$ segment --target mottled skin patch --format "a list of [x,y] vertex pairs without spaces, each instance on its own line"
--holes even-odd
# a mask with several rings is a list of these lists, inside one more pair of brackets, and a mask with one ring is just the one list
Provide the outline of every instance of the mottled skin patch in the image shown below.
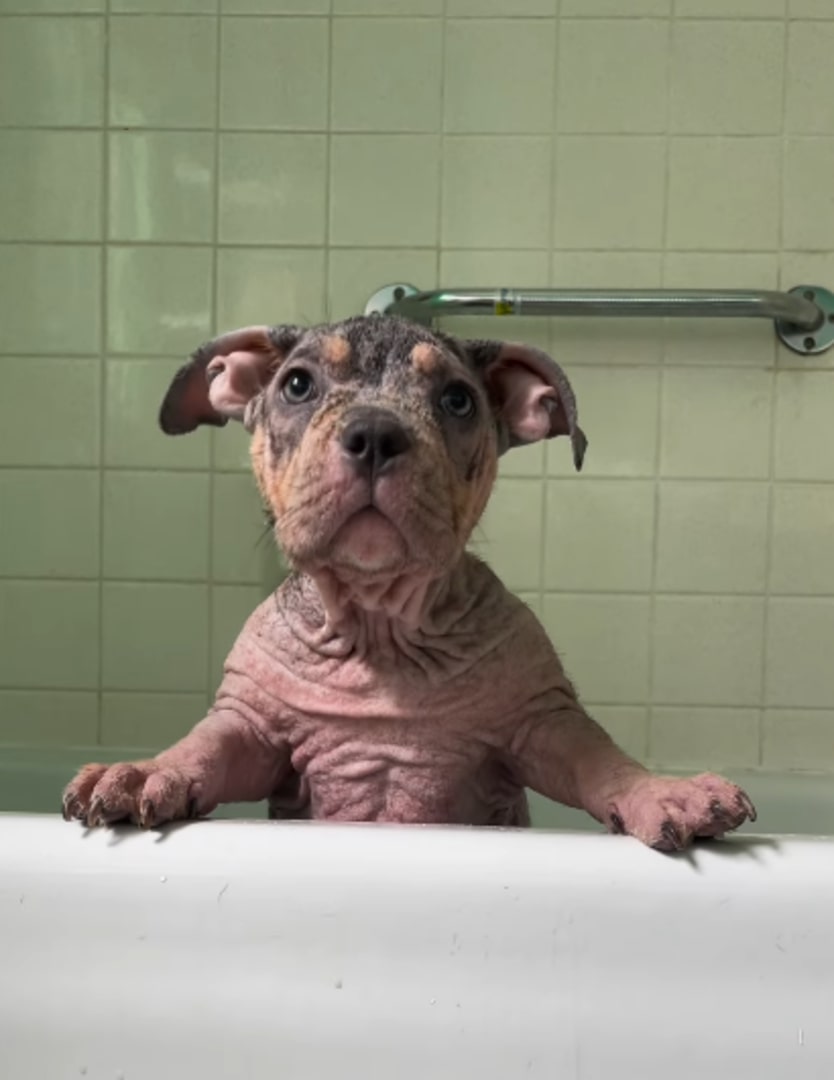
[[621,751],[586,713],[538,619],[464,548],[489,498],[500,454],[513,446],[562,435],[569,437],[578,469],[586,448],[569,382],[553,360],[531,347],[455,339],[399,319],[370,317],[307,330],[290,326],[244,328],[201,347],[176,375],[159,414],[163,430],[174,435],[237,418],[252,433],[251,464],[283,551],[295,571],[250,617],[229,655],[213,708],[183,740],[150,760],[113,766],[87,765],[65,790],[64,815],[95,825],[126,819],[147,826],[209,812],[221,802],[269,799],[272,815],[331,820],[521,826],[529,823],[525,788],[587,811],[613,831],[628,833],[663,851],[683,847],[696,836],[718,836],[755,815],[746,794],[721,777],[706,775],[683,780],[655,776]]

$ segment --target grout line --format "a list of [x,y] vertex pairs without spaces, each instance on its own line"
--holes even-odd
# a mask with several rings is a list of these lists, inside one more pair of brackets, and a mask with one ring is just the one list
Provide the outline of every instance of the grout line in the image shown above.
[[[549,248],[547,262],[547,281],[552,282],[554,278],[554,245],[555,213],[558,178],[558,83],[561,18],[561,0],[555,0],[554,10],[552,80],[550,89],[551,99],[551,123],[549,177],[549,194],[547,211],[546,234]],[[537,594],[540,617],[544,617],[547,565],[549,508],[550,502],[550,474],[549,467],[551,448],[546,442],[542,447],[540,522],[539,587]],[[555,346],[554,323],[550,318],[547,328],[548,347],[552,355]]]
[[[765,541],[764,594],[765,599],[762,626],[760,699],[762,711],[765,707],[767,698],[767,670],[768,640],[770,628],[771,582],[775,519],[776,429],[776,412],[778,388],[777,374],[779,359],[779,349],[775,340],[771,345],[773,352],[773,362],[770,373],[770,404],[769,427],[768,488]],[[778,250],[783,251],[784,233],[785,131],[787,111],[788,73],[788,18],[786,9],[784,21],[783,59],[782,70],[781,127],[783,139],[779,163],[778,188]],[[762,764],[765,757],[765,726],[760,712],[758,732],[758,765]],[[781,280],[781,262],[780,258],[779,274]]]
[[442,279],[443,233],[444,188],[446,169],[446,67],[447,58],[448,0],[442,0],[440,76],[440,92],[439,115],[437,124],[438,158],[436,204],[435,251],[435,286],[440,287]]
[[[657,398],[654,418],[655,430],[653,494],[653,522],[648,631],[648,673],[646,730],[644,734],[646,755],[651,758],[653,754],[653,718],[656,665],[656,641],[659,543],[660,537],[662,467],[663,410],[667,346],[667,323],[664,319],[658,325],[657,331],[661,339],[661,361],[657,383]],[[665,88],[664,185],[664,201],[662,225],[661,285],[665,284],[670,208],[671,139],[669,132],[671,116],[674,34],[676,0],[672,0],[667,23]]]
[[[103,668],[105,634],[104,629],[105,610],[104,597],[106,527],[105,514],[106,481],[107,473],[105,468],[106,452],[108,370],[107,364],[109,323],[108,314],[108,262],[109,256],[108,239],[110,220],[110,138],[108,129],[104,126],[101,130],[102,145],[100,225],[101,229],[100,250],[100,345],[101,349],[99,371],[99,460],[98,464],[99,482],[98,531],[99,554],[98,597],[97,688],[96,744],[102,744],[104,715],[103,698],[104,673]],[[105,0],[103,16],[102,103],[104,124],[109,123],[110,105],[110,14],[111,0]]]
[[[212,244],[210,314],[211,334],[215,335],[222,330],[218,326],[219,257],[220,177],[221,146],[220,123],[222,92],[222,67],[221,63],[222,33],[221,0],[215,0],[215,63],[213,161],[212,215],[211,226]],[[203,690],[210,702],[214,687],[212,668],[215,611],[214,606],[214,532],[216,489],[217,432],[212,429],[209,442],[208,525],[206,543],[207,564],[206,597],[208,619],[206,643],[206,684]]]
[[325,75],[327,83],[326,93],[327,109],[327,128],[325,138],[325,196],[324,219],[323,285],[324,295],[323,300],[325,321],[329,322],[332,317],[331,288],[331,231],[332,185],[333,96],[333,65],[334,31],[333,0],[328,0],[327,69]]

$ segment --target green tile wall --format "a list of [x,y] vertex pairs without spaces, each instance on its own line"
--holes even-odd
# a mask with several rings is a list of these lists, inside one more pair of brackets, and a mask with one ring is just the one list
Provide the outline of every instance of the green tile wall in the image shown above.
[[[218,681],[222,660],[249,612],[283,572],[261,517],[240,428],[166,439],[155,428],[158,403],[184,355],[214,331],[254,321],[312,321],[358,313],[373,290],[396,279],[422,286],[787,287],[807,280],[834,287],[834,65],[834,5],[825,0],[269,0],[0,0],[0,747],[159,746],[179,736],[200,716]],[[586,471],[577,479],[562,441],[510,455],[473,545],[541,615],[590,708],[631,751],[667,766],[834,768],[834,575],[830,553],[834,524],[834,353],[809,362],[777,348],[767,324],[459,318],[446,327],[461,334],[519,337],[551,350],[569,369],[591,444]]]

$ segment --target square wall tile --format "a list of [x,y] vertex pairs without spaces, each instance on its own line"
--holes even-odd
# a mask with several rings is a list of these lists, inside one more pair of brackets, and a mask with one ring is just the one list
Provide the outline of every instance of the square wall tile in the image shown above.
[[105,746],[143,749],[158,753],[183,737],[206,715],[206,698],[204,694],[190,694],[107,692],[102,697],[101,743]]
[[403,282],[420,289],[431,289],[437,284],[437,258],[434,250],[419,249],[369,248],[331,249],[329,254],[328,301],[328,317],[335,320],[362,313],[368,300],[379,289],[387,284]]
[[[589,439],[589,447],[583,467],[583,476],[654,477],[657,450],[660,373],[650,368],[609,368],[600,366],[570,368],[568,375],[577,400],[579,422]],[[552,476],[570,476],[573,472],[572,457],[560,440],[547,443],[548,471]],[[570,365],[570,355],[563,362]]]
[[[506,16],[508,11],[506,0],[447,0],[446,9],[447,16]],[[513,15],[517,17],[524,16],[550,16],[555,14],[554,0],[516,0],[512,8]],[[358,0],[335,0],[336,6],[340,3],[356,3]]]
[[683,249],[768,250],[777,248],[779,235],[779,209],[780,145],[778,139],[762,138],[673,138],[670,143],[668,228],[667,243],[669,247]]
[[218,0],[110,0],[110,12],[121,14],[213,14],[217,11]]
[[666,131],[667,74],[669,39],[669,20],[630,19],[594,20],[562,20],[560,28],[557,97],[558,126],[560,131],[584,133],[597,132],[611,134],[638,132],[657,133]]
[[675,12],[678,17],[741,18],[778,18],[784,16],[786,0],[675,0]]
[[834,138],[795,137],[786,139],[784,149],[783,221],[783,242],[785,247],[797,249],[834,249],[834,189],[829,182],[834,166]]
[[101,162],[102,136],[97,132],[80,132],[0,130],[0,161],[5,163],[0,175],[0,240],[61,241],[98,240],[101,236]]
[[758,709],[742,708],[728,709],[724,708],[659,707],[651,709],[650,732],[650,754],[652,761],[667,767],[717,770],[732,767],[748,767],[758,763],[760,713]]
[[251,470],[250,449],[251,438],[241,424],[236,424],[212,430],[209,437],[211,446],[212,463],[214,468],[230,471],[247,471]]
[[212,522],[212,577],[215,582],[242,583],[264,583],[274,588],[287,573],[283,570],[271,527],[266,522],[262,502],[253,477],[248,474],[217,474],[213,477]]
[[65,18],[45,16],[4,18],[0,44],[0,125],[97,127],[102,121],[104,94],[104,19],[96,17]]
[[451,20],[446,23],[445,68],[443,86],[444,130],[454,133],[545,133],[551,131],[553,120],[553,90],[556,40],[555,21],[515,19]]
[[658,704],[683,705],[757,705],[761,699],[764,646],[765,601],[756,597],[701,596],[658,596],[655,605],[654,645],[655,663],[653,698]]
[[746,20],[687,21],[679,19],[674,23],[671,60],[670,130],[677,133],[696,134],[754,134],[777,133],[781,131],[785,37],[784,23]]
[[765,712],[763,724],[763,765],[770,769],[790,770],[829,771],[834,767],[834,710],[769,709]]
[[670,13],[672,0],[561,0],[560,13],[563,17],[570,16],[598,17],[603,16],[664,16]]
[[752,483],[681,481],[661,483],[660,488],[658,548],[655,585],[658,590],[674,592],[744,593],[763,592],[765,588],[769,498],[768,486],[763,483]]
[[0,294],[3,298],[3,316],[0,320],[0,353],[58,354],[62,356],[98,353],[100,346],[101,251],[96,247],[35,245],[31,246],[0,245]]
[[217,585],[211,589],[212,617],[211,668],[209,680],[212,699],[222,680],[225,661],[234,644],[249,618],[267,595],[266,588],[250,585]]
[[[0,462],[8,466],[32,465],[89,466],[97,465],[99,460],[99,414],[100,386],[99,361],[91,359],[61,359],[0,357],[0,385],[4,386],[0,400]],[[37,388],[41,388],[36,409],[28,406]]]
[[208,613],[208,586],[200,584],[110,583],[103,585],[103,640],[102,679],[105,689],[180,691],[202,692],[206,690],[209,626]]
[[773,706],[830,708],[834,702],[834,666],[831,661],[834,644],[834,600],[775,598],[769,601],[769,611],[766,662],[766,704]]
[[497,481],[490,501],[469,545],[472,550],[487,562],[507,587],[512,591],[533,590],[540,588],[541,569],[543,493],[541,480],[510,478]]
[[220,0],[221,14],[302,15],[327,15],[330,10],[330,0]]
[[639,761],[644,761],[647,755],[648,733],[648,711],[645,707],[625,706],[601,706],[592,706],[591,711],[593,717],[623,751]]
[[114,352],[162,355],[187,355],[209,336],[211,303],[212,251],[208,248],[144,246],[140,247],[111,247],[108,252],[108,349]]
[[158,428],[157,417],[161,403],[177,371],[185,361],[185,356],[169,360],[111,359],[107,363],[104,464],[111,466],[147,468],[209,469],[210,438],[208,428],[203,427],[183,438],[168,437]]
[[229,248],[218,251],[218,268],[217,331],[221,332],[255,323],[291,323],[314,324],[324,317],[324,255],[319,249],[250,250]]
[[834,534],[834,487],[827,484],[778,485],[774,486],[774,498],[770,579],[770,592],[778,594],[834,594],[834,562],[831,558],[831,541]]
[[[572,374],[574,365],[579,363],[641,365],[660,363],[663,358],[663,325],[657,320],[606,317],[602,318],[555,318],[550,320],[553,355]],[[661,256],[659,252],[553,252],[550,284],[559,288],[655,288],[661,286]]]
[[220,71],[221,75],[220,124],[223,128],[251,129],[326,129],[327,123],[328,20],[321,18],[295,19],[224,18],[222,22]]
[[654,529],[654,483],[646,481],[607,481],[561,480],[547,484],[545,558],[545,588],[605,592],[646,590],[650,588]]
[[336,18],[333,23],[330,120],[333,130],[346,131],[430,132],[439,130],[442,80],[443,24],[441,19],[403,19],[390,18]]
[[336,135],[331,141],[330,206],[330,243],[342,246],[362,246],[427,247],[436,245],[439,171],[439,141],[434,135]]
[[105,472],[103,498],[103,577],[108,578],[166,580],[205,580],[209,570],[209,478],[207,474],[171,473],[160,472],[136,473],[121,470]]
[[65,689],[97,689],[99,669],[99,586],[97,582],[0,581],[0,684],[7,688]]
[[[674,364],[705,364],[732,367],[748,364],[766,368],[775,363],[776,340],[771,321],[748,319],[700,319],[674,318],[665,321],[665,361]],[[663,279],[664,286],[679,289],[725,289],[778,289],[778,257],[776,253],[666,252]]]
[[654,662],[653,699],[657,704],[748,706],[758,705],[761,697],[762,666],[764,658],[764,600],[757,598],[657,596],[656,601],[653,640]]
[[834,401],[834,374],[826,371],[786,371],[778,373],[776,380],[775,463],[775,477],[784,480],[834,480],[834,443],[822,433],[829,431]]
[[268,134],[231,134],[220,135],[219,241],[223,243],[248,244],[323,244],[325,237],[326,215],[326,137],[322,135]]
[[213,239],[214,136],[209,133],[169,132],[115,132],[110,134],[109,157],[110,184],[109,239],[127,241],[174,241],[209,242]]
[[[480,287],[501,288],[509,285],[527,288],[546,288],[549,283],[549,259],[547,251],[529,251],[457,249],[446,249],[440,252],[440,279],[445,287],[462,287],[476,284]],[[446,332],[460,338],[489,339],[504,336],[536,346],[546,352],[550,351],[550,319],[538,317],[513,317],[509,324],[496,322],[493,316],[455,316],[440,320],[439,325]],[[519,456],[515,451],[508,459],[514,459]]]
[[0,530],[0,577],[18,577],[99,578],[99,476],[97,471],[80,470],[0,469],[0,505],[3,509],[3,526]]
[[481,248],[548,248],[551,150],[551,139],[534,136],[460,136],[445,138],[442,201],[442,243],[444,247]]
[[825,19],[834,19],[834,9],[829,0],[788,0],[788,9],[789,17],[794,18]]
[[764,479],[769,475],[770,429],[772,377],[768,371],[681,368],[664,371],[662,388],[661,474],[668,477]]
[[565,136],[558,140],[556,163],[556,182],[553,244],[555,248],[606,249],[651,249],[662,247],[665,196],[666,147],[664,138],[646,136]]
[[624,596],[558,595],[545,595],[543,623],[558,652],[566,673],[585,702],[616,705],[644,703],[648,694],[649,672],[649,626],[650,606],[649,597]]
[[96,743],[99,711],[97,692],[87,691],[34,691],[0,690],[0,715],[3,719],[0,729],[0,738],[5,745],[56,746],[91,745]]
[[216,21],[208,17],[127,15],[112,15],[109,26],[110,58],[110,123],[118,127],[211,128],[215,119]]
[[[830,135],[834,130],[834,74],[830,60],[834,46],[834,24],[822,24],[815,22],[793,22],[789,24],[787,74],[787,93],[785,105],[785,128],[789,133]],[[834,5],[829,5],[831,9],[834,19]]]
[[0,0],[0,15],[14,15],[86,14],[103,12],[105,7],[105,0]]

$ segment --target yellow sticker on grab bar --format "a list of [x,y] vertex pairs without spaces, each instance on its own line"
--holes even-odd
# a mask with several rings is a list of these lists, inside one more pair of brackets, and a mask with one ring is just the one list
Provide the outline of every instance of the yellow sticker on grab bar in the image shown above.
[[508,296],[509,290],[503,288],[500,293],[500,298],[494,302],[494,314],[497,316],[508,316],[514,314],[514,303]]

